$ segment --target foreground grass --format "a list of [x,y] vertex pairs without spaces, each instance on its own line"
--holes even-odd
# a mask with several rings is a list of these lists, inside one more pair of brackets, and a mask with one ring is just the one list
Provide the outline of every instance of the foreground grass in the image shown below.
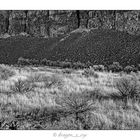
[[137,78],[138,83],[139,85],[139,74],[133,74],[129,75],[123,74],[120,77],[120,74],[117,74],[102,72],[103,73],[91,71],[85,74],[84,70],[66,70],[54,69],[46,67],[35,68],[31,67],[18,68],[14,67],[4,66],[4,68],[7,67],[7,69],[12,70],[15,74],[10,74],[8,78],[4,79],[0,78],[0,129],[9,129],[13,130],[20,129],[44,129],[51,130],[53,129],[58,130],[62,129],[71,130],[84,129],[88,130],[103,129],[140,129],[140,105],[139,100],[133,100],[130,98],[124,101],[119,91],[115,85],[122,77],[126,77]]

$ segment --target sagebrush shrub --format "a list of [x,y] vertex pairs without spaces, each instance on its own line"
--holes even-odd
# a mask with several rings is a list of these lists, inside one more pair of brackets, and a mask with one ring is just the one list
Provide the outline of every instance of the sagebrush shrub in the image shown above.
[[48,60],[45,58],[43,59],[42,59],[40,63],[43,65],[47,65],[48,64]]
[[51,76],[50,75],[48,76],[44,74],[34,74],[30,76],[29,75],[28,80],[29,82],[34,84],[34,86],[36,82],[43,82],[45,87],[48,88],[52,88],[50,87],[54,86],[59,88],[62,87],[64,83],[63,84],[63,79],[59,76],[55,75],[55,74]]
[[40,64],[39,60],[34,59],[30,59],[29,62],[31,65],[39,65]]
[[120,96],[122,99],[122,101],[123,99],[126,103],[128,99],[139,99],[140,95],[139,97],[140,93],[139,95],[139,86],[140,86],[137,79],[135,78],[130,78],[132,79],[128,78],[122,78],[116,82],[116,87],[118,90],[120,94]]
[[86,67],[86,65],[80,62],[76,62],[72,63],[72,68],[77,69],[82,69]]
[[92,68],[96,71],[104,71],[105,69],[104,65],[93,65]]
[[6,80],[10,77],[16,74],[15,73],[15,72],[11,70],[9,70],[11,69],[3,65],[1,65],[0,68],[0,79],[5,80]]
[[33,88],[33,86],[29,81],[25,80],[18,79],[18,81],[16,81],[14,85],[11,85],[10,90],[11,88],[12,92],[23,93],[31,91]]
[[59,65],[63,68],[71,68],[72,66],[71,62],[59,62]]
[[118,63],[120,62],[113,62],[113,64],[111,65],[109,65],[108,70],[111,70],[113,72],[119,72],[123,70],[122,66]]
[[73,70],[71,69],[67,69],[69,68],[65,69],[62,71],[64,74],[71,74]]
[[128,73],[133,72],[137,72],[137,68],[136,68],[133,66],[127,66],[124,68],[124,72]]
[[81,74],[87,77],[93,76],[95,78],[99,78],[99,75],[93,70],[95,69],[90,69],[92,68],[88,69],[85,69],[83,73]]
[[64,83],[63,82],[62,78],[56,75],[51,75],[53,76],[48,76],[44,77],[43,81],[44,80],[45,87],[50,88],[53,86],[58,87],[58,88],[62,87]]
[[39,82],[43,81],[43,80],[45,76],[44,74],[40,74],[34,73],[36,74],[33,74],[28,77],[28,81],[33,82],[31,83]]
[[18,63],[17,61],[18,65],[24,66],[25,65],[30,65],[29,59],[26,59],[22,57],[18,58]]
[[56,98],[56,102],[61,108],[62,109],[66,111],[68,113],[72,115],[74,115],[75,123],[76,125],[77,123],[77,129],[80,129],[81,125],[81,124],[85,126],[83,126],[84,129],[87,124],[84,120],[85,116],[87,116],[93,109],[92,104],[93,106],[93,102],[90,97],[89,99],[84,93],[65,93],[67,94],[63,93],[65,94],[60,95]]

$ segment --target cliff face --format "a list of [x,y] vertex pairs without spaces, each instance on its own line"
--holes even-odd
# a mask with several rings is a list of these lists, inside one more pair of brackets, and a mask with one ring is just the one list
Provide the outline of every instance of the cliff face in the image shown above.
[[9,35],[15,35],[23,33],[27,33],[29,35],[34,36],[49,37],[58,36],[67,33],[80,27],[85,28],[89,28],[110,29],[124,31],[129,32],[127,33],[139,35],[140,33],[140,11],[106,11],[100,10],[102,11],[96,10],[89,11],[69,10],[50,10],[40,11],[34,10],[36,11],[27,10],[13,11],[7,10],[9,11],[0,11],[0,36],[2,36],[6,34]]

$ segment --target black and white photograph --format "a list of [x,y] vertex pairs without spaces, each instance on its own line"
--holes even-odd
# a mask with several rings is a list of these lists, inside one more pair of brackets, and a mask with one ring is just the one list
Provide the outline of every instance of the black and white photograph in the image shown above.
[[[0,130],[140,130],[140,10],[130,9],[126,10],[108,9],[92,9],[88,10],[70,9],[60,10],[54,9],[42,9],[38,10],[26,9],[19,10],[9,10],[11,9],[0,10]],[[53,133],[54,137],[59,134]],[[64,135],[60,133],[59,135]]]

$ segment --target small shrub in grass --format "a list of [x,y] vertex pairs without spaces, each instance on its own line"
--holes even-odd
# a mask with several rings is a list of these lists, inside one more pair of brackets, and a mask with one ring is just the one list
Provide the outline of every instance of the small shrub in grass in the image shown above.
[[27,65],[30,65],[31,64],[29,60],[30,59],[26,59],[21,57],[19,58],[18,59],[18,63],[17,61],[18,65],[24,66]]
[[48,60],[45,58],[43,59],[42,59],[40,63],[43,65],[47,65]]
[[86,67],[86,65],[80,62],[75,62],[72,64],[72,68],[77,69],[82,69]]
[[104,65],[93,65],[92,68],[96,71],[105,71],[106,69]]
[[64,69],[62,72],[65,74],[71,74],[73,70],[71,69]]
[[63,86],[63,82],[62,78],[56,75],[51,75],[53,76],[48,76],[44,77],[43,82],[44,80],[45,87],[50,88],[53,86],[60,88]]
[[99,76],[94,70],[90,68],[91,69],[85,69],[83,73],[81,74],[87,77],[93,76],[95,78],[99,78]]
[[41,60],[41,64],[44,65],[48,66],[52,66],[56,67],[58,63],[56,62],[58,61],[51,61],[46,59],[42,59],[44,60]]
[[116,87],[118,90],[121,98],[126,104],[128,100],[128,99],[132,99],[132,100],[134,99],[135,100],[139,99],[140,95],[139,90],[140,89],[139,86],[140,86],[137,79],[133,78],[134,79],[126,78],[122,78],[116,82]]
[[120,62],[113,62],[113,64],[111,65],[109,65],[108,69],[112,71],[113,72],[121,72],[123,68],[122,67],[119,63]]
[[61,62],[59,63],[62,68],[71,68],[72,66],[71,62]]
[[60,107],[60,109],[61,107],[63,111],[64,110],[68,113],[74,116],[75,122],[76,126],[77,124],[77,129],[81,129],[81,125],[82,127],[82,129],[89,129],[89,123],[88,125],[86,120],[85,122],[85,116],[89,115],[90,113],[93,109],[93,101],[89,98],[83,93],[65,93],[67,94],[63,93],[65,94],[60,95],[56,98],[56,102]]
[[44,74],[40,74],[34,73],[36,74],[33,74],[28,77],[28,81],[32,83],[39,82],[43,81],[43,77],[45,77],[45,75]]
[[1,65],[0,68],[0,79],[5,80],[6,80],[10,77],[16,74],[15,73],[15,72],[11,70],[9,70],[11,69],[3,65]]
[[138,68],[136,66],[132,65],[131,65],[133,68],[133,72],[136,72],[134,73],[138,72]]
[[39,60],[34,59],[30,59],[29,62],[31,65],[39,65],[40,64]]
[[15,84],[10,87],[11,91],[14,92],[19,93],[23,93],[31,91],[33,88],[32,84],[28,81],[26,80],[22,81],[24,80],[18,79],[19,80],[15,82]]
[[104,71],[105,69],[106,68],[102,65],[93,65],[92,68],[96,71]]
[[127,66],[124,68],[124,72],[126,72],[128,74],[132,72],[137,72],[137,68],[134,66]]
[[87,69],[88,68],[92,66],[93,65],[89,60],[86,64]]
[[44,74],[34,74],[30,76],[29,75],[28,80],[29,82],[35,84],[37,82],[44,82],[45,87],[47,88],[51,88],[53,86],[59,87],[59,88],[63,86],[63,81],[61,77],[56,75],[48,76],[47,76]]
[[92,68],[96,71],[100,70],[99,69],[98,65],[93,65]]

